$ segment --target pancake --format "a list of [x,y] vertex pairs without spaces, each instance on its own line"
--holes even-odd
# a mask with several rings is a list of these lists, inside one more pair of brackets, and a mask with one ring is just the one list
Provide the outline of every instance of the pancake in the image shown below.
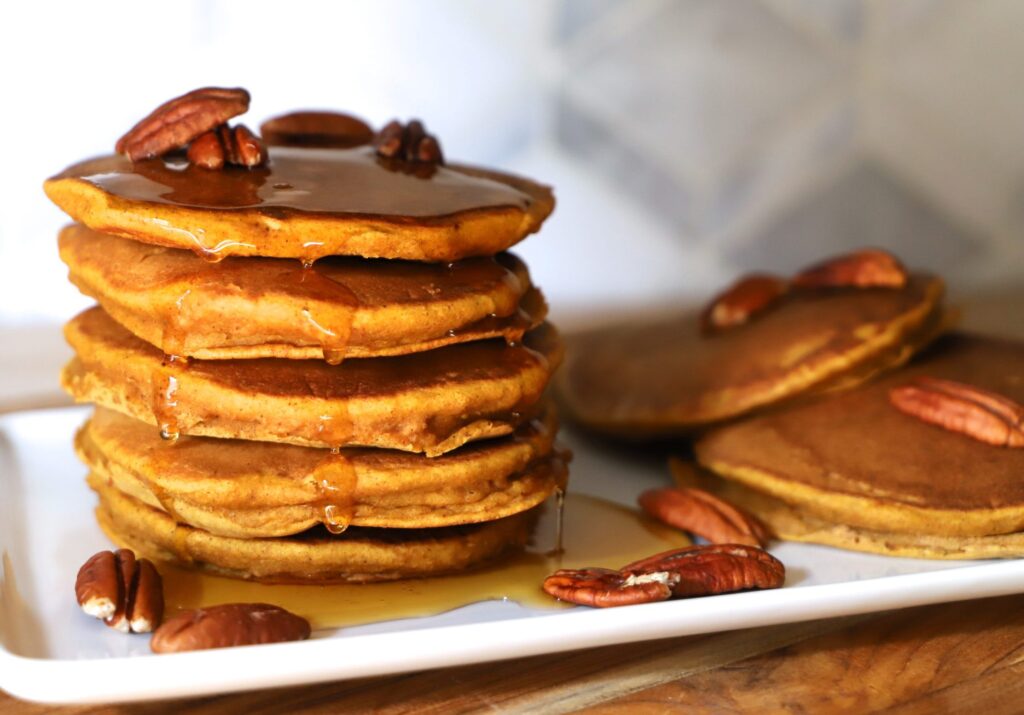
[[890,389],[922,376],[953,380],[991,391],[1024,404],[1024,343],[959,334],[942,338],[909,366],[869,384],[711,431],[695,444],[699,462],[716,473],[796,506],[800,512],[828,521],[862,529],[917,535],[976,537],[1024,532],[1024,450],[993,446],[926,423],[894,408],[888,398]]
[[48,197],[75,220],[99,231],[153,244],[192,250],[213,261],[231,256],[262,256],[310,260],[335,255],[445,262],[502,252],[536,230],[555,207],[550,188],[508,174],[452,164],[441,166],[412,166],[379,159],[372,148],[330,149],[269,146],[269,165],[252,169],[230,167],[217,172],[190,165],[181,158],[153,159],[133,163],[121,156],[105,156],[77,163],[44,183]]
[[591,428],[619,436],[650,437],[683,433],[815,390],[864,379],[904,361],[942,329],[942,280],[928,275],[913,275],[905,288],[845,288],[793,291],[778,300],[778,304],[749,323],[710,335],[701,334],[697,313],[649,322],[608,327],[571,337],[568,361],[559,377],[559,395],[572,416]]
[[171,517],[128,496],[90,474],[89,483],[101,500],[96,514],[101,527],[113,542],[154,560],[179,564],[219,575],[267,582],[320,583],[381,581],[459,572],[496,558],[508,549],[526,544],[536,516],[536,509],[495,521],[472,525],[431,529],[397,530],[354,527],[338,537],[317,528],[298,536],[272,539],[242,539],[217,536],[195,528],[176,524]]
[[785,540],[820,544],[850,550],[900,557],[934,559],[978,559],[1019,557],[1024,555],[1024,532],[978,536],[956,536],[872,530],[826,521],[780,500],[748,488],[738,483],[716,480],[720,485],[710,487],[711,491],[754,514],[779,538]]
[[295,359],[327,358],[336,363],[343,358],[397,355],[494,337],[519,340],[525,330],[542,323],[547,311],[542,297],[531,285],[526,265],[510,254],[468,259],[447,265],[337,257],[323,259],[307,270],[294,260],[263,258],[229,258],[214,266],[187,251],[154,246],[98,233],[79,224],[64,228],[59,239],[61,259],[68,265],[70,280],[84,293],[98,300],[108,314],[136,335],[167,353],[205,359],[277,357]]
[[123,329],[100,308],[91,308],[65,325],[65,336],[77,354],[62,372],[62,385],[78,402],[94,402],[158,426],[169,438],[181,434],[289,443],[317,447],[371,446],[440,455],[472,440],[508,434],[536,412],[550,374],[561,360],[562,348],[557,332],[547,324],[527,334],[522,345],[510,346],[500,339],[450,346],[412,355],[348,361],[335,367],[320,360],[282,360],[272,359],[165,362],[162,352]]
[[[76,437],[76,452],[94,474],[129,496],[171,515],[177,521],[224,537],[255,538],[294,535],[322,523],[331,524],[330,502],[347,511],[346,523],[356,527],[423,528],[496,520],[537,506],[565,482],[564,461],[551,457],[557,422],[552,408],[535,421],[521,426],[512,436],[468,445],[435,459],[409,453],[375,449],[348,449],[335,456],[326,450],[270,443],[183,436],[173,445],[161,440],[152,426],[110,410],[99,408]],[[321,485],[326,469],[333,469],[338,458],[351,476],[345,493],[325,493]]]

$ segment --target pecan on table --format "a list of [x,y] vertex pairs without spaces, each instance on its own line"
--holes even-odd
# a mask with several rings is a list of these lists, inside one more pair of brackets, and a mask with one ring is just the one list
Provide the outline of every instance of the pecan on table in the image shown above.
[[752,515],[707,491],[697,488],[675,488],[670,487],[646,491],[637,499],[641,508],[654,518],[664,523],[704,538],[713,543],[730,543],[764,547],[770,539],[769,533],[762,523]]
[[792,287],[801,288],[856,287],[863,288],[878,287],[899,288],[906,285],[908,278],[907,269],[891,254],[881,249],[866,249],[833,258],[807,268],[798,273],[791,281]]
[[408,124],[403,124],[397,120],[392,120],[378,132],[373,143],[378,155],[390,159],[394,159],[412,163],[443,164],[444,160],[440,145],[435,136],[427,133],[421,121],[412,119]]
[[115,148],[117,152],[125,155],[134,162],[163,155],[171,151],[187,146],[192,140],[224,123],[229,119],[245,112],[249,108],[250,96],[246,90],[239,88],[234,89],[208,87],[198,89],[164,103],[139,122],[116,142]]
[[908,384],[892,388],[889,393],[890,403],[902,412],[928,423],[968,436],[978,441],[997,446],[1020,448],[1024,447],[1024,406],[1005,396],[964,383],[929,377],[920,377]]
[[132,550],[120,549],[115,552],[103,551],[96,554],[86,561],[78,572],[75,588],[77,602],[86,614],[103,620],[107,625],[123,632],[148,633],[159,625],[163,615],[164,603],[161,577],[148,559],[136,559]]

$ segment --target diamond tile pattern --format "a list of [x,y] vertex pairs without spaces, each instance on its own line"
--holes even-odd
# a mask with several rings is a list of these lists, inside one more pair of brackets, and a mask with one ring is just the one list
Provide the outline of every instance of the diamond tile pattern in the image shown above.
[[1012,81],[1014,69],[1024,65],[1024,4],[1012,0],[871,2],[867,0],[682,0],[661,3],[645,0],[607,5],[564,0],[560,17],[561,82],[555,87],[554,135],[564,152],[602,178],[612,196],[625,196],[659,215],[676,239],[718,258],[724,274],[755,268],[787,270],[812,258],[869,244],[890,248],[912,264],[944,272],[955,286],[1024,281],[1021,241],[1013,239],[1024,224],[1024,132],[1024,100]]
[[788,273],[809,261],[809,257],[832,255],[868,245],[886,248],[899,254],[908,265],[931,270],[954,277],[971,269],[971,263],[985,259],[982,242],[968,231],[954,225],[941,213],[875,163],[865,162],[853,168],[831,184],[812,194],[797,206],[757,232],[750,241],[730,248],[729,254],[735,265],[744,270],[763,269]]

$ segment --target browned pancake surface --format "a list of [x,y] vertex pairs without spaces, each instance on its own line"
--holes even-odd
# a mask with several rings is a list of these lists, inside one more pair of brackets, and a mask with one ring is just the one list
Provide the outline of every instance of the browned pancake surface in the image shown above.
[[935,426],[900,412],[889,403],[888,391],[920,375],[948,379],[991,390],[1024,405],[1024,344],[998,339],[956,334],[941,339],[906,368],[851,391],[831,394],[807,403],[717,429],[696,444],[700,460],[715,471],[834,521],[877,529],[942,534],[993,534],[1024,530],[1024,449],[999,448]]
[[374,446],[439,455],[472,440],[507,434],[535,413],[551,373],[561,359],[561,342],[553,328],[546,325],[526,335],[523,345],[509,346],[502,339],[457,345],[406,356],[347,361],[334,367],[321,360],[256,359],[252,360],[190,361],[187,365],[165,364],[163,353],[121,327],[97,307],[78,315],[65,327],[65,335],[78,355],[63,372],[62,384],[78,401],[92,401],[154,424],[172,420],[180,433],[290,443],[317,447]]
[[77,224],[64,228],[59,239],[61,257],[68,266],[71,280],[85,293],[97,299],[119,323],[166,353],[206,359],[271,357],[314,358],[325,354],[332,359],[395,355],[499,336],[513,341],[542,321],[547,311],[542,297],[531,285],[525,264],[510,254],[462,260],[448,265],[338,257],[325,258],[306,270],[294,259],[230,258],[214,265],[187,251],[155,246],[106,235]]
[[644,324],[606,328],[573,337],[566,365],[560,376],[560,393],[573,415],[591,427],[624,434],[668,434],[734,416],[797,394],[878,360],[891,362],[908,357],[895,348],[913,345],[918,333],[936,315],[943,284],[935,277],[916,275],[904,289],[837,289],[793,292],[750,323],[709,336],[701,335],[696,314]]

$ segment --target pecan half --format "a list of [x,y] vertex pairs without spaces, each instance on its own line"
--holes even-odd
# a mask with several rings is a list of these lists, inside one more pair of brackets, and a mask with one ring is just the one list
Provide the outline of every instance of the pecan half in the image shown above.
[[202,134],[224,123],[229,119],[245,112],[249,108],[250,96],[246,90],[239,88],[234,89],[208,87],[198,89],[164,103],[139,122],[116,142],[115,148],[117,152],[126,155],[132,162],[163,155],[168,152],[185,146]]
[[123,632],[148,633],[159,625],[163,616],[164,603],[161,577],[148,559],[136,559],[133,551],[121,549],[116,552],[104,551],[97,553],[84,563],[78,573],[75,587],[76,599],[85,614],[104,620],[107,625]]
[[766,309],[787,291],[789,285],[782,279],[768,274],[753,274],[739,280],[725,291],[715,297],[704,310],[701,317],[701,328],[704,333],[711,333],[748,322],[752,317]]
[[206,169],[218,170],[229,164],[251,168],[262,165],[267,157],[261,140],[244,125],[238,125],[232,128],[225,124],[196,138],[189,147],[187,157],[191,163]]
[[674,597],[692,597],[721,594],[754,589],[773,589],[783,585],[785,578],[785,568],[780,561],[767,552],[757,547],[738,544],[710,544],[667,551],[627,565],[620,569],[620,573],[636,577],[644,576],[653,577],[658,574],[668,574],[667,578]]
[[637,500],[641,508],[653,517],[669,525],[702,537],[713,543],[726,543],[764,546],[770,538],[766,528],[753,516],[706,491],[696,488],[675,488],[669,487],[645,491]]
[[589,568],[577,570],[562,569],[547,577],[543,583],[543,590],[560,600],[593,607],[611,607],[668,600],[672,594],[671,589],[664,579],[650,578],[632,578],[618,571],[608,569]]
[[260,133],[265,143],[271,146],[314,147],[323,148],[348,148],[372,143],[375,133],[366,122],[352,115],[342,113],[325,111],[297,111],[269,119],[260,126]]
[[920,377],[908,384],[892,388],[889,393],[890,402],[900,411],[926,422],[991,445],[1018,448],[1024,447],[1024,406],[1002,395],[970,385],[953,381],[927,377]]
[[164,653],[300,640],[305,640],[310,636],[311,630],[309,621],[277,606],[259,603],[240,603],[220,605],[181,612],[162,624],[153,635],[150,645],[153,652]]
[[674,597],[692,597],[714,595],[744,590],[778,588],[784,583],[785,570],[781,562],[759,548],[736,544],[718,544],[690,547],[661,553],[630,564],[618,570],[600,569],[559,570],[545,579],[543,589],[560,600],[595,607],[611,607],[661,601]]
[[383,157],[416,163],[443,164],[444,160],[440,145],[435,136],[427,133],[422,123],[418,120],[413,120],[404,125],[397,120],[391,120],[376,136],[373,143],[377,153]]
[[891,253],[878,249],[866,249],[833,258],[804,269],[791,280],[793,287],[804,288],[851,287],[882,287],[899,288],[906,285],[908,278],[907,270]]

